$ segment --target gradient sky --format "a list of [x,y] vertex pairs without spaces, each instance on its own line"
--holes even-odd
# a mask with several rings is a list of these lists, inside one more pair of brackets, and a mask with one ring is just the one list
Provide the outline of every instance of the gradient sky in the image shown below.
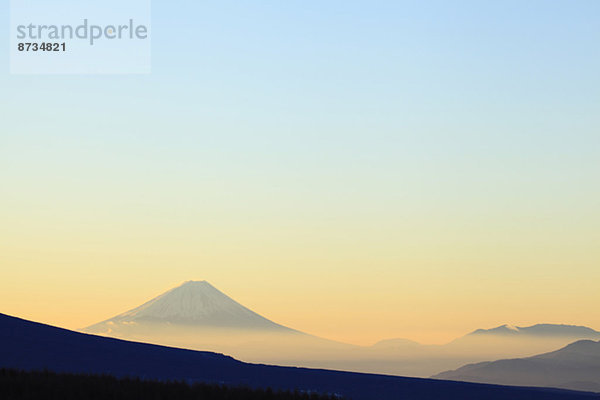
[[[123,312],[186,280],[206,280],[245,305],[278,322],[306,332],[353,343],[369,344],[384,338],[405,337],[429,343],[443,342],[475,329],[503,324],[570,323],[600,328],[600,50],[600,1],[300,1],[211,2],[199,1],[153,2],[153,74],[145,76],[17,76],[8,74],[8,31],[0,30],[0,218],[0,312],[77,329]],[[8,4],[0,4],[0,20],[8,21]]]

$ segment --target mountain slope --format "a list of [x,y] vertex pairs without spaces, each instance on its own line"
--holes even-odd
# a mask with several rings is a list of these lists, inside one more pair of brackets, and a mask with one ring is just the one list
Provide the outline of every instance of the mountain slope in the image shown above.
[[353,364],[347,363],[344,368],[373,372],[380,372],[416,376],[430,376],[444,371],[457,369],[464,365],[492,360],[529,357],[555,350],[581,339],[600,340],[600,332],[583,326],[548,324],[540,324],[527,327],[520,327],[505,325],[490,329],[479,329],[444,345],[423,345],[404,339],[394,339],[381,341],[370,347],[368,352],[360,355],[363,359]]
[[215,288],[209,283],[205,281],[189,281],[179,286],[166,292],[134,309],[128,311],[110,319],[83,329],[87,333],[109,333],[121,330],[125,331],[139,325],[148,324],[183,325],[198,328],[228,328],[250,330],[259,330],[285,332],[296,332],[291,329],[284,327],[269,320],[243,306]]
[[444,381],[297,368],[247,364],[219,354],[171,348],[84,334],[40,324],[0,314],[0,367],[30,370],[46,368],[56,372],[107,374],[119,377],[126,376],[142,377],[146,379],[179,380],[283,389],[296,389],[342,395],[355,400],[385,399],[404,399],[421,400],[446,399],[477,400],[481,399],[498,400],[559,400],[600,399],[600,395],[588,393],[548,389],[518,388]]
[[584,339],[593,340],[600,340],[600,332],[582,326],[551,324],[539,324],[527,327],[504,325],[491,329],[480,329],[455,340],[444,346],[445,351],[457,354],[470,354],[474,356],[470,363],[488,360],[529,357],[559,349],[573,342]]
[[467,365],[456,370],[442,373],[435,376],[435,378],[456,380],[472,382],[551,387],[569,388],[579,390],[588,390],[600,392],[600,341],[581,340],[556,351],[532,357],[519,359],[511,359]]
[[271,363],[296,366],[313,366],[303,362],[318,359],[338,359],[356,346],[348,345],[320,338],[291,329],[269,320],[238,303],[205,281],[198,282],[188,281],[131,310],[84,329],[83,332],[148,343],[199,350],[206,350],[229,354],[245,361]]

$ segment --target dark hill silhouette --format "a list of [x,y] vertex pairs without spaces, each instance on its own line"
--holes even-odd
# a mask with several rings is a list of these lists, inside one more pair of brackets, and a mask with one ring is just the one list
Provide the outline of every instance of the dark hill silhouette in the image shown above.
[[0,314],[0,367],[27,370],[48,370],[65,373],[109,374],[117,377],[132,376],[146,379],[177,380],[234,385],[245,385],[257,388],[298,389],[330,394],[338,394],[356,400],[387,399],[436,400],[441,398],[467,400],[471,399],[552,400],[600,399],[598,394],[550,389],[520,388],[425,379],[407,378],[335,371],[247,364],[220,354],[187,350],[133,342],[79,333]]
[[557,351],[526,358],[500,360],[467,365],[456,370],[442,373],[435,376],[435,378],[475,382],[514,385],[520,385],[567,388],[578,390],[586,390],[600,392],[600,341],[582,340],[571,344]]

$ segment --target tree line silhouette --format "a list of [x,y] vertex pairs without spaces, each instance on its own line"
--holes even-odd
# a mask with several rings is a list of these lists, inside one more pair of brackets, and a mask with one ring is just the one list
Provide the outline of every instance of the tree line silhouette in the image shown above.
[[46,371],[27,372],[7,369],[0,369],[0,398],[4,400],[108,400],[251,400],[340,400],[340,397],[333,395],[324,395],[294,391],[277,391],[270,389],[256,389],[244,387],[230,387],[221,385],[198,383],[192,384],[171,381],[167,382],[144,380],[137,378],[118,378],[106,375],[65,374]]

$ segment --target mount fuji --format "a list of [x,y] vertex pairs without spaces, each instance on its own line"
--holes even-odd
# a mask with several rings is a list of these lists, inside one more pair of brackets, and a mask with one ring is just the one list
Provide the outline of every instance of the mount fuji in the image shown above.
[[106,320],[83,329],[82,332],[122,339],[196,350],[211,351],[228,354],[245,361],[297,366],[322,366],[322,362],[314,360],[338,359],[347,352],[357,347],[317,337],[276,323],[243,306],[205,281],[188,281],[133,309]]
[[83,332],[101,334],[125,334],[150,325],[155,329],[161,326],[167,327],[180,326],[189,329],[225,329],[259,331],[283,333],[301,333],[294,330],[275,323],[243,306],[220,291],[206,281],[189,281],[164,293],[140,306],[102,322],[85,328]]

